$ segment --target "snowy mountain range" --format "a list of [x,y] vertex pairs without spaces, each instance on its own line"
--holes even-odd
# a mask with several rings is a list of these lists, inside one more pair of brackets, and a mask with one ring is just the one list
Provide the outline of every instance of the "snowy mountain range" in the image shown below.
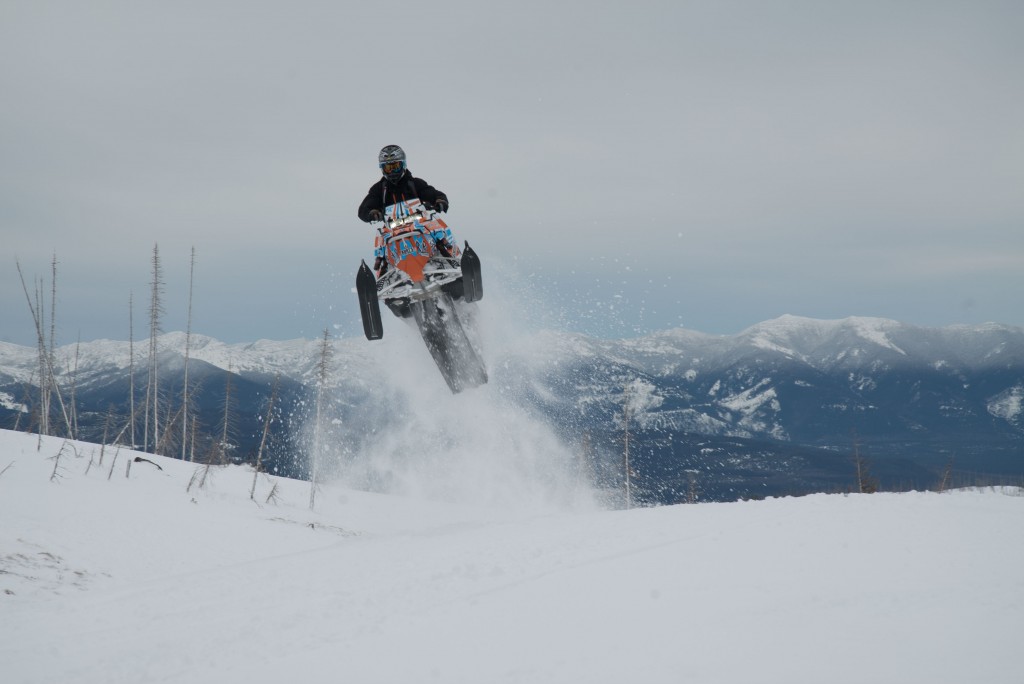
[[[633,339],[609,340],[551,331],[519,336],[514,342],[487,346],[491,383],[477,392],[532,410],[575,449],[587,448],[592,465],[603,477],[615,479],[621,450],[622,410],[627,385],[640,383],[657,401],[633,417],[635,467],[644,471],[655,500],[674,501],[689,471],[701,471],[705,496],[726,498],[799,489],[841,488],[850,479],[850,453],[856,446],[872,459],[876,475],[888,486],[927,486],[949,462],[962,474],[1022,477],[1024,468],[1024,329],[997,324],[924,328],[879,318],[851,318],[830,321],[784,316],[727,337],[677,329]],[[201,384],[199,413],[210,430],[223,404],[225,378],[230,375],[238,419],[238,454],[244,460],[253,449],[273,377],[281,376],[281,409],[293,422],[279,421],[280,434],[293,433],[307,411],[320,347],[317,339],[230,345],[193,334],[190,347],[190,382]],[[417,340],[406,337],[389,346],[354,338],[332,341],[331,399],[340,438],[357,444],[376,432],[382,412],[415,404],[419,389],[408,386],[409,368],[396,367],[396,357],[412,362],[423,352]],[[125,416],[129,380],[129,344],[105,340],[60,347],[55,354],[64,386],[73,386],[84,432],[95,437],[108,406]],[[0,424],[9,427],[30,408],[38,370],[37,350],[0,342]],[[179,401],[186,339],[181,332],[159,338],[163,392],[170,402]],[[137,394],[145,380],[144,345],[135,344]],[[435,384],[435,370],[416,377],[417,387]],[[282,448],[277,466],[289,472],[288,448]]]
[[852,318],[839,321],[820,321],[789,316],[755,326],[734,337],[715,337],[683,331],[672,331],[636,340],[609,342],[573,340],[564,364],[595,380],[595,370],[606,377],[600,388],[614,375],[639,373],[663,392],[666,401],[652,419],[670,429],[712,434],[779,439],[828,444],[834,441],[839,423],[858,430],[862,437],[920,437],[930,430],[949,435],[959,430],[977,437],[979,432],[1019,437],[1024,426],[1019,398],[1024,387],[1024,330],[996,325],[934,329],[919,328],[887,320]]

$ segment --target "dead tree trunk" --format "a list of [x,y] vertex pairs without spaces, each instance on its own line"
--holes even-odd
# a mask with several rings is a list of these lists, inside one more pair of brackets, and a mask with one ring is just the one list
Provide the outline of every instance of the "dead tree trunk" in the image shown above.
[[149,443],[150,431],[149,419],[152,414],[152,437],[153,453],[157,453],[157,446],[160,442],[159,415],[158,337],[160,330],[160,317],[163,312],[161,301],[161,296],[163,285],[158,245],[153,248],[150,314],[149,367],[149,375],[147,387],[147,407],[145,433],[147,448]]
[[187,318],[185,345],[184,370],[182,408],[182,432],[181,459],[185,461],[188,439],[188,423],[190,403],[189,373],[190,347],[192,323],[192,313],[194,270],[196,253],[193,245],[191,253]]
[[274,405],[276,401],[278,393],[280,380],[280,374],[276,374],[264,421],[263,431],[257,454],[252,485],[250,493],[250,498],[255,501],[255,491],[258,478],[262,463],[262,458],[266,444],[270,426],[273,416]]

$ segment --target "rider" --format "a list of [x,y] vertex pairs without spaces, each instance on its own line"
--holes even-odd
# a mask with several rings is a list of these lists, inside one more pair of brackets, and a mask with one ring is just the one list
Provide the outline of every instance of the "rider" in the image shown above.
[[421,179],[413,176],[406,167],[406,156],[402,148],[396,145],[387,145],[378,154],[378,161],[383,177],[371,187],[358,209],[358,217],[365,222],[380,221],[384,219],[383,212],[386,207],[399,202],[417,199],[439,212],[447,211],[449,204],[446,194],[436,189]]
[[[378,161],[382,174],[382,179],[373,184],[358,209],[358,217],[365,222],[383,221],[384,217],[384,210],[387,206],[409,200],[418,199],[430,209],[445,213],[450,205],[446,194],[436,189],[423,180],[413,176],[407,168],[405,152],[398,145],[388,145],[382,148],[378,156]],[[373,269],[380,275],[386,267],[382,257],[378,255]],[[444,254],[449,249],[447,244],[438,244]]]

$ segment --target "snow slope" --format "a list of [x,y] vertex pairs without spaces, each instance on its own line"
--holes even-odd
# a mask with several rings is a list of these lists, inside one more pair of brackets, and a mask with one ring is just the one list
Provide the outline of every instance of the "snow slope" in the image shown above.
[[1018,490],[812,497],[618,511],[485,507],[355,491],[333,483],[320,488],[316,512],[308,510],[309,483],[277,479],[278,502],[264,502],[274,482],[260,475],[255,503],[248,498],[253,474],[238,466],[217,470],[205,488],[185,491],[196,467],[156,456],[127,468],[129,452],[107,449],[99,467],[99,446],[61,442],[2,430],[0,450],[0,680],[6,683],[277,682],[866,682],[1020,682],[1017,648],[1024,628],[1024,501]]

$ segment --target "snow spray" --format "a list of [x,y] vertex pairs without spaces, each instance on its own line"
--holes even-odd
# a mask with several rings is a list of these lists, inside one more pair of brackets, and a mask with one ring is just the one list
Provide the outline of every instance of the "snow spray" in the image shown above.
[[491,376],[490,383],[452,395],[412,322],[386,315],[384,339],[366,343],[368,371],[374,385],[357,407],[349,407],[333,431],[339,442],[330,448],[322,471],[324,476],[354,488],[468,504],[537,510],[591,508],[595,506],[590,486],[579,470],[579,457],[574,448],[563,443],[542,416],[533,413],[509,383],[502,383],[501,367],[509,357],[517,357],[518,364],[531,361],[521,357],[522,341],[531,334],[525,321],[534,319],[535,303],[502,287],[501,278],[492,278],[487,284],[487,296],[472,311],[474,333]]

